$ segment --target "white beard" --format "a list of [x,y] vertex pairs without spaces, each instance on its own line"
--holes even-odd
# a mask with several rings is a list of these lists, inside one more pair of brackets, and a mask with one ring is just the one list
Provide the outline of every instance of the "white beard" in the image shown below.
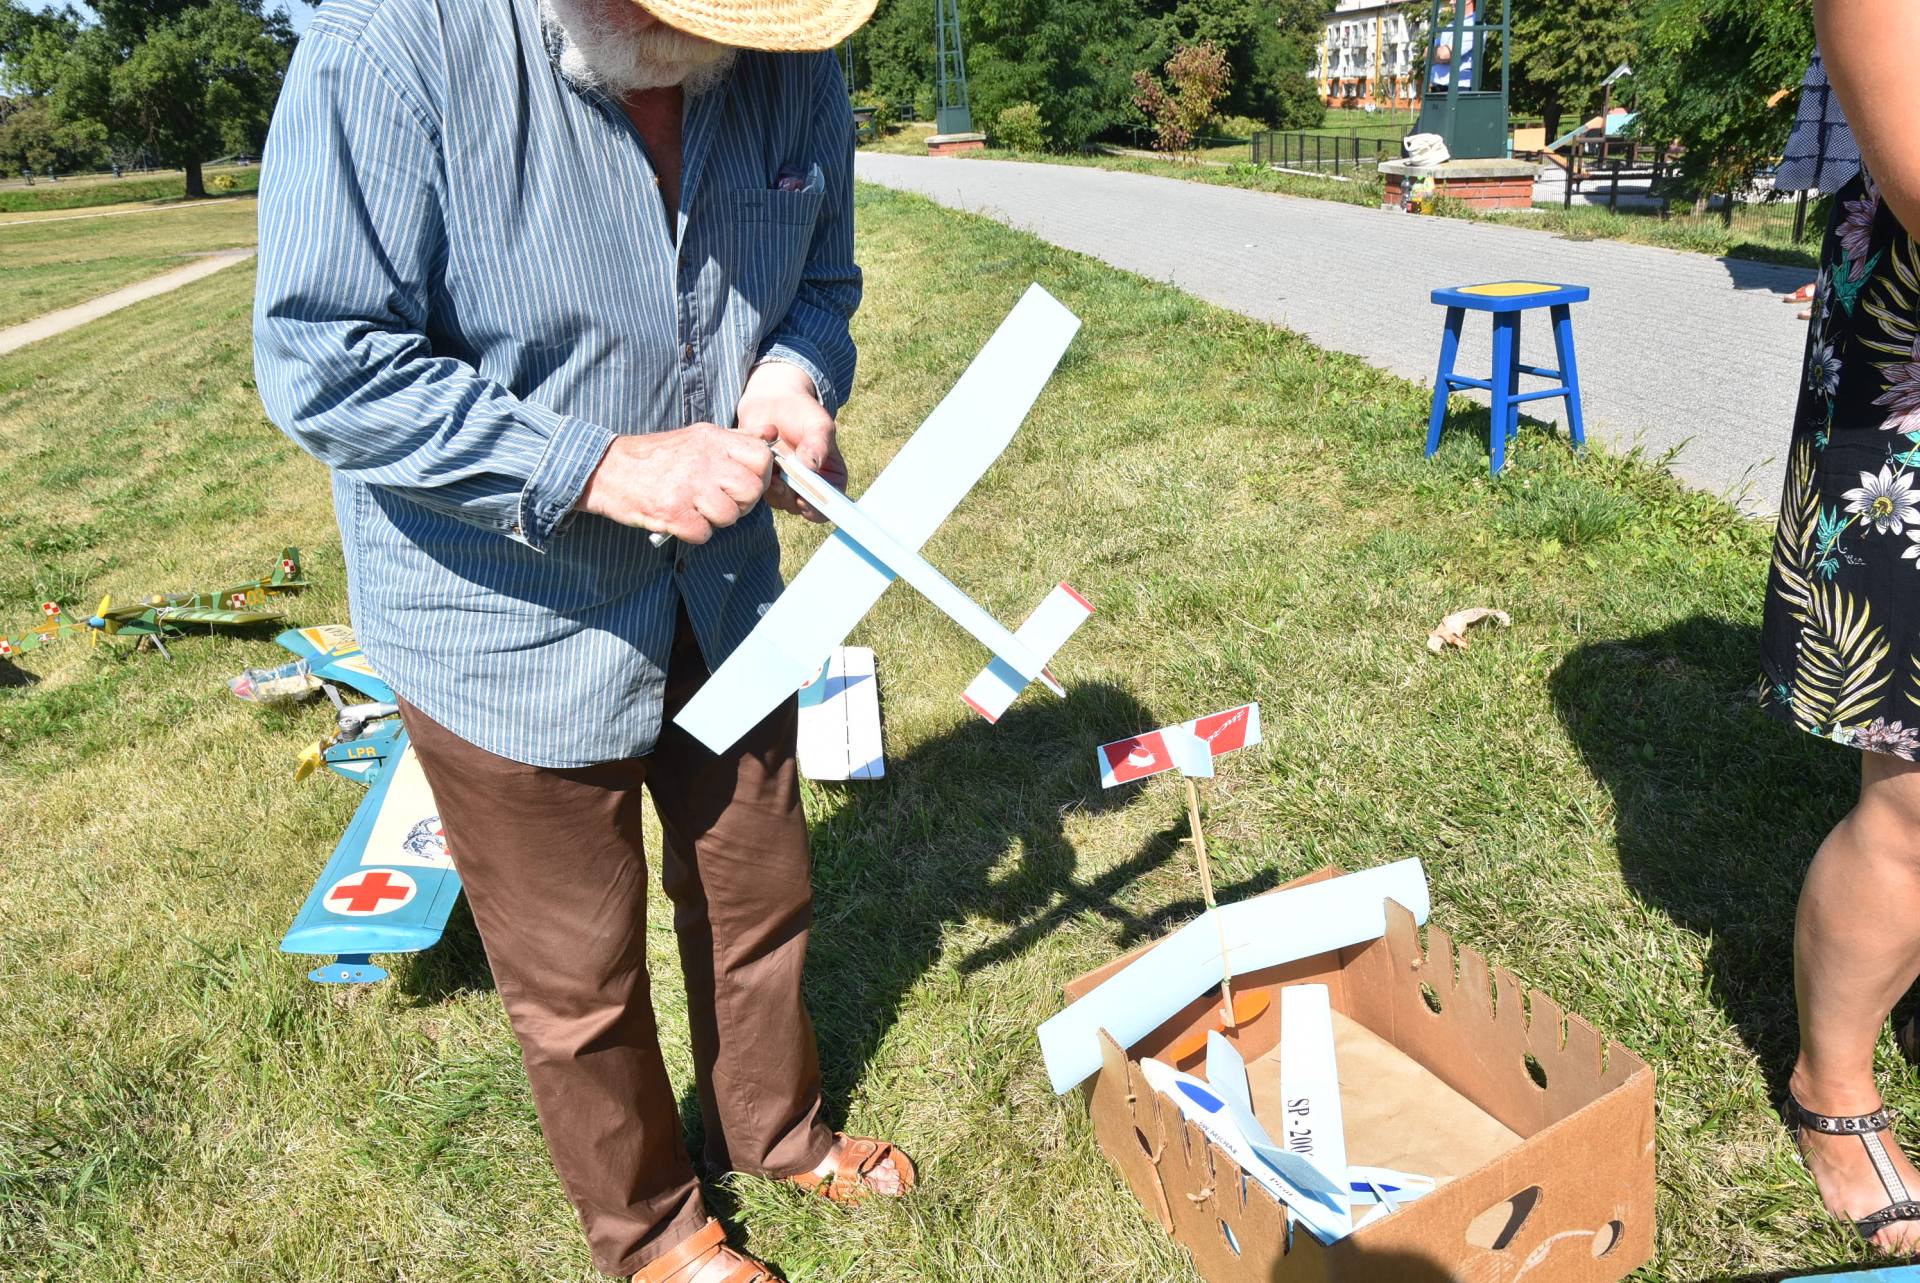
[[575,86],[596,89],[616,97],[643,90],[679,86],[687,96],[696,96],[717,87],[730,68],[738,52],[735,48],[696,37],[661,23],[642,28],[634,26],[635,0],[540,0],[542,22],[561,37],[560,71]]

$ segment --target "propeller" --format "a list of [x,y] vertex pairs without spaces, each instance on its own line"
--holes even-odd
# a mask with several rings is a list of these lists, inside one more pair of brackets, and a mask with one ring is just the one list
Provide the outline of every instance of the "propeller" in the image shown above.
[[105,618],[112,605],[110,593],[103,596],[94,614],[86,622],[90,630],[90,647],[97,648],[102,633],[118,632],[117,624]]
[[325,763],[324,753],[325,745],[324,741],[316,740],[301,750],[295,772],[295,781],[304,780]]

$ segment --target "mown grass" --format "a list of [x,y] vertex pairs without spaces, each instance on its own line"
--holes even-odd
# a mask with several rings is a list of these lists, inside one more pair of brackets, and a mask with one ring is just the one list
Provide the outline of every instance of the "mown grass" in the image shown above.
[[[1481,213],[1457,206],[1445,209],[1450,216],[1476,218],[1545,231],[1568,239],[1589,240],[1598,239],[1621,240],[1714,256],[1817,267],[1823,220],[1810,210],[1803,239],[1792,238],[1792,202],[1784,201],[1737,207],[1728,225],[1717,211],[1694,213],[1682,206],[1663,215],[1653,210],[1610,211],[1601,205],[1563,207],[1551,203],[1536,205],[1532,210],[1500,213]],[[1604,199],[1605,185],[1588,184],[1585,192],[1594,199]]]
[[8,285],[0,294],[0,326],[10,325],[94,297],[178,266],[191,254],[255,244],[255,207],[250,199],[204,205],[180,204],[143,212],[94,217],[0,223],[0,276]]
[[[1811,267],[1817,266],[1821,224],[1810,214],[1806,238],[1794,241],[1790,205],[1737,208],[1732,226],[1723,225],[1719,213],[1675,210],[1663,217],[1655,210],[1612,212],[1600,206],[1537,205],[1525,211],[1483,212],[1456,201],[1441,201],[1436,211],[1440,216],[1495,222],[1576,240],[1619,240],[1702,254]],[[1351,170],[1342,178],[1278,172],[1252,163],[1246,144],[1223,144],[1199,150],[1193,162],[1131,154],[1041,155],[992,150],[963,154],[962,159],[1006,159],[1083,165],[1377,207],[1383,195],[1382,182],[1372,170]],[[1589,195],[1605,190],[1589,186]]]
[[[17,182],[0,187],[0,213],[77,209],[132,202],[185,200],[185,177],[181,172],[168,174],[119,178],[87,176],[57,181],[39,179],[31,188]],[[204,177],[210,197],[257,191],[260,170],[255,165],[206,169]]]
[[[1570,452],[1529,427],[1501,480],[1488,479],[1471,409],[1431,463],[1419,457],[1426,396],[1417,386],[986,221],[863,187],[861,376],[845,422],[857,491],[913,430],[1031,280],[1080,314],[1086,326],[1010,451],[929,545],[929,556],[1003,618],[1018,618],[1060,577],[1100,607],[1056,664],[1070,698],[1027,697],[994,729],[970,718],[954,696],[981,662],[975,646],[909,592],[891,592],[855,636],[879,649],[890,755],[884,784],[808,787],[819,900],[809,985],[830,1093],[846,1124],[906,1144],[923,1173],[915,1198],[849,1214],[756,1180],[733,1180],[714,1200],[751,1245],[796,1280],[1188,1280],[1191,1268],[1101,1161],[1078,1105],[1047,1090],[1033,1034],[1070,976],[1196,912],[1178,782],[1104,794],[1091,760],[1097,741],[1254,697],[1264,703],[1268,743],[1225,760],[1207,805],[1220,894],[1236,899],[1330,861],[1355,868],[1416,854],[1427,863],[1438,921],[1647,1057],[1659,1070],[1659,1256],[1642,1280],[1689,1280],[1861,1259],[1861,1246],[1828,1224],[1769,1107],[1792,1055],[1790,919],[1803,861],[1850,800],[1851,755],[1764,722],[1752,701],[1766,531],[1632,458]],[[327,720],[319,709],[265,718],[225,696],[222,677],[276,653],[265,639],[194,637],[175,646],[176,664],[57,648],[28,656],[0,695],[0,1011],[0,1276],[12,1280],[586,1280],[589,1263],[541,1146],[516,1052],[464,911],[443,943],[371,990],[320,989],[274,945],[359,797],[343,780],[291,781],[291,752]],[[316,587],[296,608],[306,623],[343,616],[342,570],[322,473],[262,421],[249,379],[249,268],[237,268],[0,362],[0,613],[29,624],[36,601],[226,579],[302,543]],[[688,1091],[685,1025],[667,914],[657,897],[648,939],[671,1070]],[[1421,643],[1441,613],[1471,603],[1505,607],[1514,626],[1439,657]],[[1883,1047],[1884,1086],[1895,1109],[1920,1109],[1920,1082]],[[821,533],[787,523],[791,568]]]

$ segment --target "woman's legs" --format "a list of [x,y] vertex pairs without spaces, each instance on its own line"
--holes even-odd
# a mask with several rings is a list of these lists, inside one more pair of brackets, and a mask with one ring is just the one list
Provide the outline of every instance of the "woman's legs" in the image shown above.
[[[1823,842],[1808,872],[1796,914],[1795,965],[1801,1044],[1790,1087],[1803,1106],[1817,1113],[1842,1116],[1868,1114],[1882,1103],[1873,1074],[1873,1050],[1890,1010],[1920,972],[1920,766],[1883,754],[1864,752],[1860,801]],[[1803,1131],[1802,1147],[1828,1209],[1851,1220],[1866,1216],[1889,1202],[1862,1142],[1852,1135],[1832,1136]],[[1906,1222],[1883,1229],[1874,1242],[1888,1250],[1920,1251],[1920,1223]],[[1920,1198],[1920,1173],[1891,1142],[1887,1146],[1913,1198]]]

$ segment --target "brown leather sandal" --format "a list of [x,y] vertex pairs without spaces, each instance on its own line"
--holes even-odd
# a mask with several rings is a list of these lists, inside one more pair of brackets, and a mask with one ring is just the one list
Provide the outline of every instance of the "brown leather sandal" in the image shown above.
[[761,1263],[728,1246],[724,1228],[718,1220],[709,1220],[703,1228],[674,1246],[631,1277],[631,1283],[775,1283],[774,1275]]
[[865,1138],[853,1138],[836,1131],[832,1170],[824,1174],[813,1170],[786,1178],[804,1190],[818,1193],[835,1203],[852,1204],[877,1191],[868,1181],[867,1176],[891,1156],[900,1180],[900,1193],[904,1194],[914,1187],[918,1175],[910,1159],[899,1149],[888,1142]]

